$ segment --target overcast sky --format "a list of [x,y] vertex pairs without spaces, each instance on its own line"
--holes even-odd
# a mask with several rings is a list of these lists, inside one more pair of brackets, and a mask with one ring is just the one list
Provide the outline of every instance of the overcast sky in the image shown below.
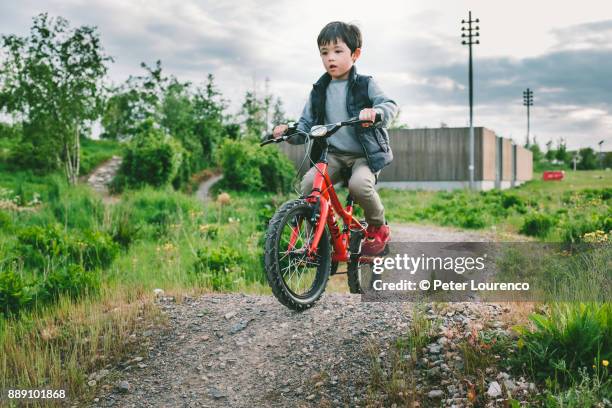
[[534,92],[531,129],[540,144],[563,137],[571,148],[592,146],[605,139],[604,150],[612,150],[612,3],[605,0],[583,0],[579,2],[516,0],[511,2],[493,1],[334,1],[232,1],[184,0],[180,1],[60,0],[33,1],[0,2],[0,33],[27,35],[33,16],[44,11],[68,18],[72,25],[93,25],[98,26],[104,48],[116,61],[110,68],[110,79],[116,83],[123,82],[129,75],[142,73],[139,67],[141,60],[150,64],[161,58],[164,70],[182,80],[203,82],[208,73],[213,73],[222,92],[231,102],[231,110],[236,112],[246,90],[256,85],[262,93],[266,77],[270,79],[270,90],[284,101],[288,115],[298,118],[313,83],[323,72],[316,44],[317,33],[329,21],[339,20],[356,22],[362,30],[364,41],[362,56],[357,64],[358,72],[373,75],[387,94],[401,106],[401,121],[412,127],[438,127],[442,121],[449,126],[464,126],[468,124],[467,47],[461,45],[461,18],[467,18],[468,9],[480,20],[480,44],[474,47],[475,81],[475,125],[488,127],[500,135],[524,143],[526,132],[526,113],[522,103],[522,91],[529,86]]

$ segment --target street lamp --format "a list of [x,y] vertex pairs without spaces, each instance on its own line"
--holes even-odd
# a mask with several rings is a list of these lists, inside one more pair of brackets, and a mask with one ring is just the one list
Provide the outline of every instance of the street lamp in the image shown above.
[[473,115],[473,80],[472,45],[480,44],[478,39],[474,40],[474,37],[479,37],[479,26],[472,26],[476,23],[479,23],[479,19],[472,20],[472,16],[471,11],[469,11],[468,20],[461,20],[462,28],[462,45],[468,45],[469,49],[469,129],[469,180],[469,186],[472,191],[474,188],[474,140]]
[[600,166],[603,171],[603,158],[602,149],[602,145],[604,142],[604,140],[602,140],[598,142],[599,148],[599,152]]
[[531,91],[528,87],[523,93],[523,105],[527,107],[527,138],[526,147],[528,147],[530,143],[530,107],[533,106],[533,91]]

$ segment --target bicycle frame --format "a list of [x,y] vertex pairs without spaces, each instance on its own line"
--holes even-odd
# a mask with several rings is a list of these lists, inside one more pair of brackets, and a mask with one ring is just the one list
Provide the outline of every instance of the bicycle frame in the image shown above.
[[[313,186],[311,194],[305,199],[316,206],[318,202],[319,213],[314,215],[318,217],[313,239],[308,250],[308,256],[313,256],[317,251],[318,245],[326,224],[331,232],[333,252],[332,261],[341,262],[349,262],[349,238],[350,230],[360,230],[365,233],[365,229],[358,220],[353,217],[353,204],[352,199],[347,202],[346,209],[342,206],[327,172],[328,164],[326,160],[322,160],[315,164],[317,171],[314,177]],[[336,214],[338,214],[344,223],[344,227],[341,232],[336,219]],[[319,222],[322,220],[326,220],[326,222]]]

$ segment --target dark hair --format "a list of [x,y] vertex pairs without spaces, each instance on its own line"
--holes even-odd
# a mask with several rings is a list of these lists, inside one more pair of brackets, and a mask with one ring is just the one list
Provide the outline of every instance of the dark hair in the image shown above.
[[321,31],[317,39],[317,43],[319,47],[331,43],[336,43],[338,39],[340,39],[347,44],[352,53],[358,48],[362,47],[362,37],[359,29],[356,25],[338,21],[334,21],[327,24]]

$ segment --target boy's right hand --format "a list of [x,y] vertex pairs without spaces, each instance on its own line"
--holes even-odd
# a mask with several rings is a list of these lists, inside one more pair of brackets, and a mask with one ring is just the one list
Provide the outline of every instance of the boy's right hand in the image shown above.
[[287,131],[288,127],[286,124],[280,124],[282,125],[277,125],[273,130],[273,138],[276,138],[274,139],[281,137]]

